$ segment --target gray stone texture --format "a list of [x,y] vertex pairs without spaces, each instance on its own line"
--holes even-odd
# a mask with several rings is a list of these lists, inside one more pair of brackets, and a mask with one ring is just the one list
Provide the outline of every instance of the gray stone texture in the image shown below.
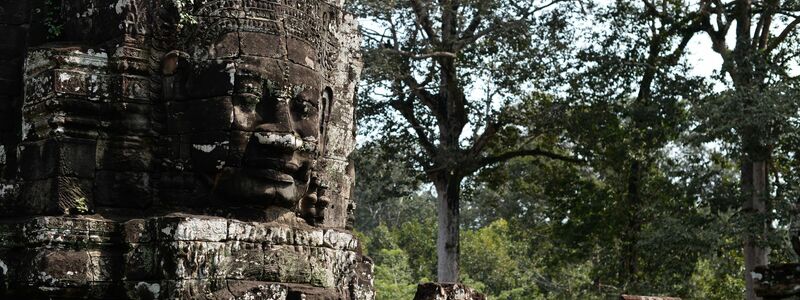
[[6,296],[25,295],[44,297],[81,297],[113,299],[245,299],[247,294],[266,295],[264,299],[298,299],[290,295],[305,295],[306,299],[372,299],[371,280],[371,262],[359,253],[359,245],[353,235],[346,231],[308,226],[304,228],[287,226],[279,223],[245,222],[216,217],[176,214],[145,219],[132,219],[122,223],[104,219],[47,216],[1,225],[0,276],[4,284],[0,289]]
[[418,285],[414,300],[486,300],[486,296],[465,285],[457,283],[422,283]]
[[357,26],[352,16],[343,11],[341,0],[13,0],[0,2],[0,298],[27,298],[168,299],[372,299],[371,262],[360,254],[358,243],[351,234],[353,170],[349,157],[354,147],[354,90],[361,71]]

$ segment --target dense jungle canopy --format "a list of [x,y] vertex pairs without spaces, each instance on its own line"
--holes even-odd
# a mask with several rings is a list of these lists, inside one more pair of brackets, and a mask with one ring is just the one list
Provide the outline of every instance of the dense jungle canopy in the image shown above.
[[624,293],[673,296],[694,299],[754,299],[750,274],[755,265],[798,261],[789,241],[798,227],[800,116],[797,77],[798,71],[800,2],[777,0],[643,0],[639,1],[559,0],[544,1],[472,0],[356,0],[348,6],[361,20],[365,67],[358,97],[359,146],[354,157],[357,166],[356,225],[369,256],[375,259],[377,299],[411,299],[418,281],[458,281],[467,283],[495,299],[603,299]]

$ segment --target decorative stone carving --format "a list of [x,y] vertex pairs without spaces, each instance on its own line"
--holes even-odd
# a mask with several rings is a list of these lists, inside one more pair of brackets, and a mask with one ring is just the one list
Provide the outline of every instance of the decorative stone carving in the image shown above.
[[0,295],[74,298],[191,299],[372,299],[371,264],[348,229],[352,214],[353,169],[348,157],[354,146],[354,90],[361,68],[356,23],[337,0],[139,0],[21,1],[0,2],[0,123]]

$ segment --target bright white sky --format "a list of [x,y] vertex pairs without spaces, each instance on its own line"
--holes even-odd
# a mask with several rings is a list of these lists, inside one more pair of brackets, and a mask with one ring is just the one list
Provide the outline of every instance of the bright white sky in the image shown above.
[[711,49],[711,42],[705,34],[700,34],[699,36],[695,36],[687,47],[689,50],[686,60],[693,66],[692,75],[707,77],[711,76],[715,71],[718,72],[722,63],[722,60],[718,54]]

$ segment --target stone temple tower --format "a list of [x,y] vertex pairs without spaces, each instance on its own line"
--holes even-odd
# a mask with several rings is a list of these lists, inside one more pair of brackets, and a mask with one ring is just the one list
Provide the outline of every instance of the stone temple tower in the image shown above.
[[360,246],[351,231],[353,168],[348,157],[354,146],[354,89],[360,74],[359,39],[354,18],[342,10],[343,0],[10,0],[0,2],[0,299],[373,299],[371,260],[361,255]]

